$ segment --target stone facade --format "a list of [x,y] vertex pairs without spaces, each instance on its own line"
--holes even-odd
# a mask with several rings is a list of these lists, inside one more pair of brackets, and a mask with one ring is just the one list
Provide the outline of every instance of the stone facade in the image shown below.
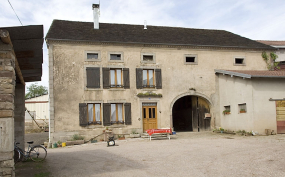
[[[110,125],[114,132],[120,134],[128,134],[135,129],[138,133],[143,133],[142,108],[143,103],[155,103],[157,106],[157,128],[166,128],[173,127],[173,107],[177,100],[186,96],[195,96],[204,100],[208,105],[210,109],[211,119],[211,129],[220,124],[220,121],[216,119],[216,114],[220,114],[215,107],[219,105],[219,93],[216,92],[215,76],[214,69],[245,70],[266,70],[266,65],[261,56],[262,51],[249,49],[203,48],[183,46],[151,45],[139,45],[96,43],[59,42],[50,40],[49,44],[50,102],[50,125],[51,141],[65,140],[69,138],[74,134],[79,134],[84,135],[86,139],[99,135],[106,126],[100,125],[94,125],[80,126],[79,117],[79,103],[97,103],[101,105],[105,103],[131,103],[131,113],[132,125]],[[130,89],[119,88],[113,88],[105,89],[103,86],[103,68],[129,68],[129,77]],[[136,85],[136,68],[149,69],[161,69],[162,89],[152,88],[146,88],[138,89]],[[100,87],[95,89],[85,87],[88,81],[86,71],[87,67],[95,67],[100,68]],[[86,54],[93,51],[99,53],[99,60],[88,60]],[[163,95],[161,97],[138,97],[138,93],[146,93],[150,92]],[[110,53],[119,53],[122,57],[121,61],[110,61]],[[151,54],[155,58],[154,62],[145,62],[142,58],[142,54]],[[185,62],[185,56],[196,56],[196,62],[189,64]],[[235,64],[235,58],[244,58],[244,64]],[[105,113],[101,106],[101,114]]]
[[14,140],[14,109],[15,87],[15,56],[11,46],[1,43],[0,39],[0,142],[0,176],[8,177],[9,176],[14,176],[14,162],[13,158],[14,148],[13,144]]

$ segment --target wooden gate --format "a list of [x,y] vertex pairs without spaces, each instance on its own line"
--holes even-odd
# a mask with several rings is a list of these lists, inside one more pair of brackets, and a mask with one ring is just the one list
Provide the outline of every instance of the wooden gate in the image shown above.
[[192,122],[193,127],[193,131],[195,132],[200,131],[209,131],[210,129],[210,125],[211,119],[209,118],[205,118],[205,114],[208,113],[210,113],[210,109],[209,105],[206,101],[205,99],[198,97],[192,96],[192,110],[193,114],[192,118],[193,124]]
[[145,103],[147,104],[143,104],[142,110],[143,124],[143,130],[145,133],[145,130],[150,129],[157,129],[157,108],[156,104],[151,103],[149,104]]
[[285,133],[285,101],[276,101],[276,112],[277,118],[276,116],[277,124],[277,133]]

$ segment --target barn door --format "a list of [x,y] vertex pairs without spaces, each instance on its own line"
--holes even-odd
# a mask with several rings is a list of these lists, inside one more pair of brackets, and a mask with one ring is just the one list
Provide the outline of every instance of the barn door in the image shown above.
[[276,101],[276,112],[277,118],[276,116],[277,122],[277,133],[285,133],[285,101]]
[[209,131],[210,129],[210,125],[211,119],[209,118],[205,118],[205,114],[210,113],[210,109],[209,105],[205,99],[198,97],[193,96],[192,99],[192,111],[193,117],[192,115],[193,127],[193,131]]

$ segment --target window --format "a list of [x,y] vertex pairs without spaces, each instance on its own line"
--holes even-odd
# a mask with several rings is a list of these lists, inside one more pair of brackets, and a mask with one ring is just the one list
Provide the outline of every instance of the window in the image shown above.
[[130,89],[129,72],[129,68],[121,68],[123,69],[117,68],[103,68],[103,87],[104,89],[115,88],[119,88]]
[[122,124],[124,123],[123,116],[123,104],[111,104],[111,124]]
[[246,107],[246,103],[242,103],[244,104],[238,104],[239,113],[246,113],[247,111]]
[[121,54],[110,54],[110,60],[121,60]]
[[96,89],[100,88],[100,67],[86,67],[86,87],[89,88],[94,88]]
[[98,53],[87,53],[87,59],[98,59]]
[[234,58],[234,65],[245,65],[245,58],[241,57],[238,57]]
[[224,110],[223,113],[224,115],[232,113],[231,112],[231,110],[229,104],[228,106],[224,106]]
[[153,88],[155,87],[154,82],[154,70],[150,69],[148,70],[144,69],[146,70],[143,70],[143,87],[146,88]]
[[101,61],[100,51],[85,51],[85,61],[89,62],[92,61],[92,62],[95,61],[96,62]]
[[88,108],[87,114],[88,120],[88,124],[100,124],[100,125],[102,124],[101,119],[101,104],[87,104],[87,110]]
[[190,55],[188,54],[184,56],[184,62],[185,64],[189,64],[192,65],[190,64],[194,65],[192,64],[197,65],[198,64],[198,60],[197,55]]
[[110,84],[111,88],[121,88],[123,86],[122,83],[122,69],[110,69]]
[[136,83],[137,89],[147,88],[151,88],[162,89],[162,84],[161,69],[148,69],[136,68]]
[[144,63],[155,63],[156,62],[155,59],[155,54],[149,53],[141,53],[141,62]]

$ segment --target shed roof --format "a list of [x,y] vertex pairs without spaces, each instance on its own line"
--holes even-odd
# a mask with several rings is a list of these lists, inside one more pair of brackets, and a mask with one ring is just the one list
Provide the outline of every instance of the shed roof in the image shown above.
[[235,76],[245,78],[285,78],[285,71],[283,70],[277,71],[259,70],[217,70],[216,68],[215,73],[218,73],[226,75]]
[[18,62],[25,82],[29,82],[40,81],[41,79],[42,74],[43,52],[43,36],[44,38],[43,29],[43,25],[32,25],[30,26],[5,27],[0,28],[1,29],[6,29],[9,33]]
[[258,40],[256,41],[267,45],[276,46],[284,46],[285,48],[285,41],[274,41],[262,40]]
[[200,29],[176,27],[152,26],[148,25],[146,30],[143,25],[118,24],[104,23],[99,23],[99,29],[94,29],[93,22],[80,22],[76,21],[54,20],[46,36],[46,40],[80,41],[99,42],[124,43],[153,44],[176,45],[198,46],[203,47],[219,47],[236,48],[249,49],[276,50],[272,47],[224,30],[218,30]]

